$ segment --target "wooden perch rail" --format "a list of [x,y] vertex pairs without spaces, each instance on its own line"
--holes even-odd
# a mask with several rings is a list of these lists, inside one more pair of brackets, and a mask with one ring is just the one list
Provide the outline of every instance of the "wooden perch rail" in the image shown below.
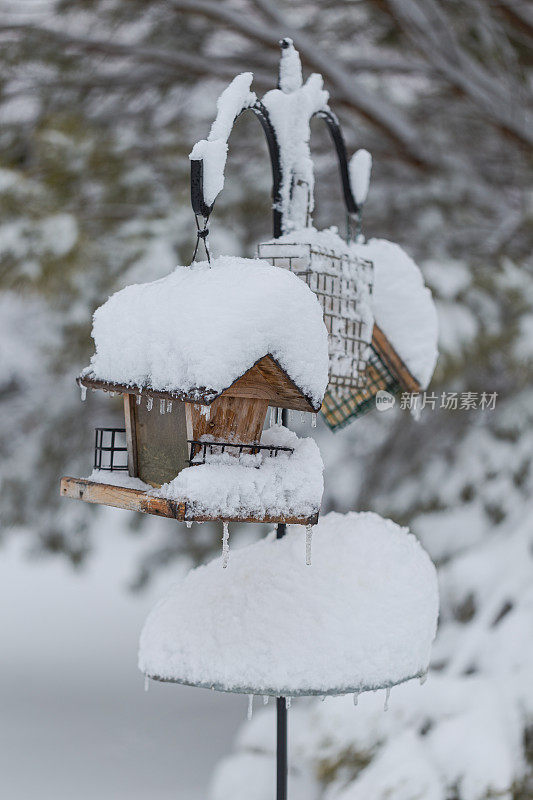
[[189,511],[186,503],[148,495],[145,491],[102,483],[66,476],[61,479],[60,492],[62,496],[86,502],[105,505],[174,519],[178,521],[189,521],[198,522],[213,521],[253,523],[315,525],[318,521],[318,513],[305,517],[289,516],[235,517],[224,517],[204,515],[197,515]]

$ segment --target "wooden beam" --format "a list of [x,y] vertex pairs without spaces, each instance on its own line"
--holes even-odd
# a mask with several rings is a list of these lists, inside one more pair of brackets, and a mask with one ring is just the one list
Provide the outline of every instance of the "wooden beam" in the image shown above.
[[422,390],[419,383],[414,377],[383,332],[376,323],[374,324],[373,333],[372,344],[375,349],[389,370],[398,381],[405,392],[418,393]]
[[79,500],[86,502],[105,505],[174,519],[178,521],[194,521],[199,522],[212,521],[258,523],[276,524],[281,523],[307,525],[315,525],[318,521],[319,513],[304,517],[288,516],[238,517],[220,517],[205,515],[194,515],[189,512],[186,503],[151,496],[141,490],[117,486],[66,476],[61,479],[60,490],[61,496]]

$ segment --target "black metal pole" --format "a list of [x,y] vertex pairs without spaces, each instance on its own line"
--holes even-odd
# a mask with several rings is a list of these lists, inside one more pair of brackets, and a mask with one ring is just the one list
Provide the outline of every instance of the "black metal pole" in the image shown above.
[[[287,706],[285,697],[278,697],[276,700],[277,722],[277,746],[276,751],[277,773],[277,779],[276,800],[287,800],[288,768],[288,763]],[[277,525],[276,534],[277,539],[282,538],[286,532],[286,525],[282,523]],[[288,410],[282,409],[282,424],[287,427],[288,421]]]
[[277,781],[276,800],[287,800],[288,767],[287,736],[287,715],[286,700],[283,696],[276,699],[277,709]]

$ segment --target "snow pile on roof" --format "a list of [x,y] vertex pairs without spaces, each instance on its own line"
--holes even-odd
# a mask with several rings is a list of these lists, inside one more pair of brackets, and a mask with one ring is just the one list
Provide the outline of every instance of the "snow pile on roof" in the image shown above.
[[252,73],[246,72],[236,76],[217,99],[217,115],[211,127],[208,139],[197,142],[194,146],[189,156],[190,160],[203,160],[203,189],[204,201],[210,207],[224,186],[224,172],[227,156],[228,147],[227,142],[235,119],[242,110],[254,104],[257,98],[255,94],[249,90],[253,77]]
[[426,672],[439,609],[435,568],[415,537],[399,526],[372,513],[351,513],[344,515],[330,512],[314,529],[312,566],[305,564],[305,536],[302,526],[291,526],[283,539],[276,541],[274,533],[259,542],[232,553],[228,570],[221,569],[220,558],[193,570],[156,605],[146,620],[140,639],[139,668],[148,675],[189,684],[261,694],[287,695],[358,691],[389,686]]
[[319,409],[327,383],[328,363],[327,335],[318,301],[305,284],[286,270],[273,267],[264,261],[221,256],[210,263],[196,263],[189,267],[180,266],[163,279],[149,283],[131,285],[113,295],[94,313],[93,336],[97,350],[84,374],[97,379],[141,387],[192,394],[200,387],[220,393],[252,367],[257,360],[270,353],[315,407]]
[[437,314],[430,290],[425,286],[422,274],[418,266],[398,244],[382,239],[372,239],[363,244],[356,244],[352,246],[356,253],[374,262],[374,282],[373,305],[375,319],[410,371],[424,389],[428,386],[435,368],[438,355],[437,343],[438,335],[438,323]]
[[239,458],[228,454],[207,454],[206,463],[184,468],[173,481],[150,493],[166,498],[187,503],[187,508],[191,515],[247,518],[279,515],[304,517],[312,515],[319,511],[323,492],[323,465],[319,450],[314,440],[310,438],[300,439],[292,431],[280,426],[274,426],[262,434],[261,444],[294,448],[294,453],[280,451],[277,456],[270,456],[263,451],[255,455],[243,455]]

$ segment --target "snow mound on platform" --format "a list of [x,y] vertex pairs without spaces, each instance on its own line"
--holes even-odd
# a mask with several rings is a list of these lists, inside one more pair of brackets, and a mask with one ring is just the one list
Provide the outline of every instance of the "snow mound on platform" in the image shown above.
[[307,286],[287,270],[274,267],[264,261],[232,257],[221,257],[210,262],[195,263],[189,267],[179,266],[166,277],[154,282],[129,286],[111,296],[94,314],[93,334],[96,352],[86,373],[97,379],[157,390],[193,393],[197,389],[208,389],[218,393],[227,388],[269,352],[318,410],[328,381],[328,354],[327,333],[318,301]]
[[279,452],[277,456],[269,456],[263,452],[256,455],[244,455],[238,458],[229,454],[206,455],[206,463],[183,469],[174,480],[151,493],[165,498],[187,503],[189,514],[197,516],[236,517],[242,518],[271,516],[296,517],[311,516],[319,511],[323,492],[323,464],[318,447],[312,438],[300,439],[291,431],[281,426],[275,426],[263,432],[261,440],[262,445],[294,448],[292,453]]
[[436,573],[431,561],[414,536],[391,521],[372,513],[329,514],[314,528],[312,566],[305,564],[305,537],[303,527],[290,527],[284,539],[276,540],[274,533],[257,543],[231,553],[229,569],[222,569],[220,558],[193,570],[156,605],[145,622],[140,641],[139,668],[149,676],[220,689],[262,694],[290,695],[358,691],[389,686],[426,672],[437,622],[438,604]]

